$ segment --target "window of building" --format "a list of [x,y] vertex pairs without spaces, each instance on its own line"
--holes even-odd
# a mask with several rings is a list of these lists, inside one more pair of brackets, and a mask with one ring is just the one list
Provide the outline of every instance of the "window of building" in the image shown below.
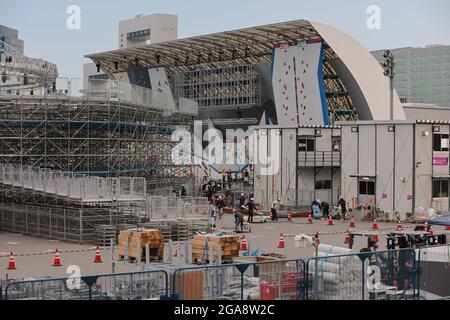
[[433,136],[433,151],[449,151],[449,134],[434,133]]
[[362,195],[375,195],[375,181],[369,181],[363,180],[359,182],[359,194]]
[[438,180],[433,180],[432,189],[433,198],[444,198],[448,197],[448,180],[444,180],[436,179]]
[[298,141],[298,151],[309,152],[313,152],[315,148],[314,143],[314,139],[312,138],[299,138]]
[[330,190],[332,189],[331,184],[331,180],[317,180],[315,183],[315,189],[318,190]]
[[341,147],[341,139],[340,137],[338,138],[333,138],[332,143],[333,147],[333,151],[338,152],[340,151]]

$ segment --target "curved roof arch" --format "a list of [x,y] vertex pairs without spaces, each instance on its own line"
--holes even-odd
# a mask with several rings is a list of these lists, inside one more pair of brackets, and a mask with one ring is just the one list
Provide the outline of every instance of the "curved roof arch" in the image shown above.
[[[99,65],[113,79],[115,74],[127,71],[128,62],[138,60],[141,65],[147,68],[164,67],[169,75],[195,70],[209,69],[246,64],[256,64],[271,62],[273,45],[278,44],[296,42],[319,38],[324,41],[325,55],[323,71],[325,86],[328,92],[327,102],[332,120],[388,120],[390,115],[390,102],[389,79],[383,75],[382,68],[368,50],[351,37],[335,28],[316,22],[304,20],[291,21],[205,35],[94,54],[85,56]],[[394,119],[406,119],[398,95],[394,91]]]
[[[336,58],[330,62],[339,73],[341,79],[349,91],[361,120],[389,120],[390,116],[390,98],[389,79],[383,73],[383,69],[369,51],[351,37],[335,28],[316,22],[310,21],[311,24],[336,54]],[[394,89],[394,119],[405,120],[405,115],[400,100],[396,91]]]

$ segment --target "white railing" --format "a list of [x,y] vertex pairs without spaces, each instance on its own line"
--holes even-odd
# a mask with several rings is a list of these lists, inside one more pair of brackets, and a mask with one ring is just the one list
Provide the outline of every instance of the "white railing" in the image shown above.
[[88,81],[88,88],[83,91],[83,92],[86,97],[99,98],[116,101],[124,101],[168,112],[178,112],[183,114],[198,115],[198,102],[184,98],[180,98],[176,104],[171,94],[159,92],[151,89],[131,84],[126,81],[93,79]]
[[36,167],[5,164],[0,164],[0,181],[4,184],[54,195],[84,201],[107,201],[144,200],[146,196],[146,178],[134,177],[105,178],[94,176],[78,175],[60,171],[52,171]]

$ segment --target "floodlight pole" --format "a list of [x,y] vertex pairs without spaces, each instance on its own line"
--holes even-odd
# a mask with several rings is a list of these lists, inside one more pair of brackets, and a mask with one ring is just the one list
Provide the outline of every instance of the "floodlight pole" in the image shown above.
[[394,120],[394,86],[393,82],[394,76],[394,57],[391,53],[391,68],[389,77],[390,85],[390,120]]

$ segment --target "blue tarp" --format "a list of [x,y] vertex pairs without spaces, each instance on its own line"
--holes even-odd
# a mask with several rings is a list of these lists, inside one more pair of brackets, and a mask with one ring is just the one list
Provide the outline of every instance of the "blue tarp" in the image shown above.
[[450,226],[450,213],[445,213],[447,214],[441,217],[428,220],[428,224],[431,225],[448,226]]

